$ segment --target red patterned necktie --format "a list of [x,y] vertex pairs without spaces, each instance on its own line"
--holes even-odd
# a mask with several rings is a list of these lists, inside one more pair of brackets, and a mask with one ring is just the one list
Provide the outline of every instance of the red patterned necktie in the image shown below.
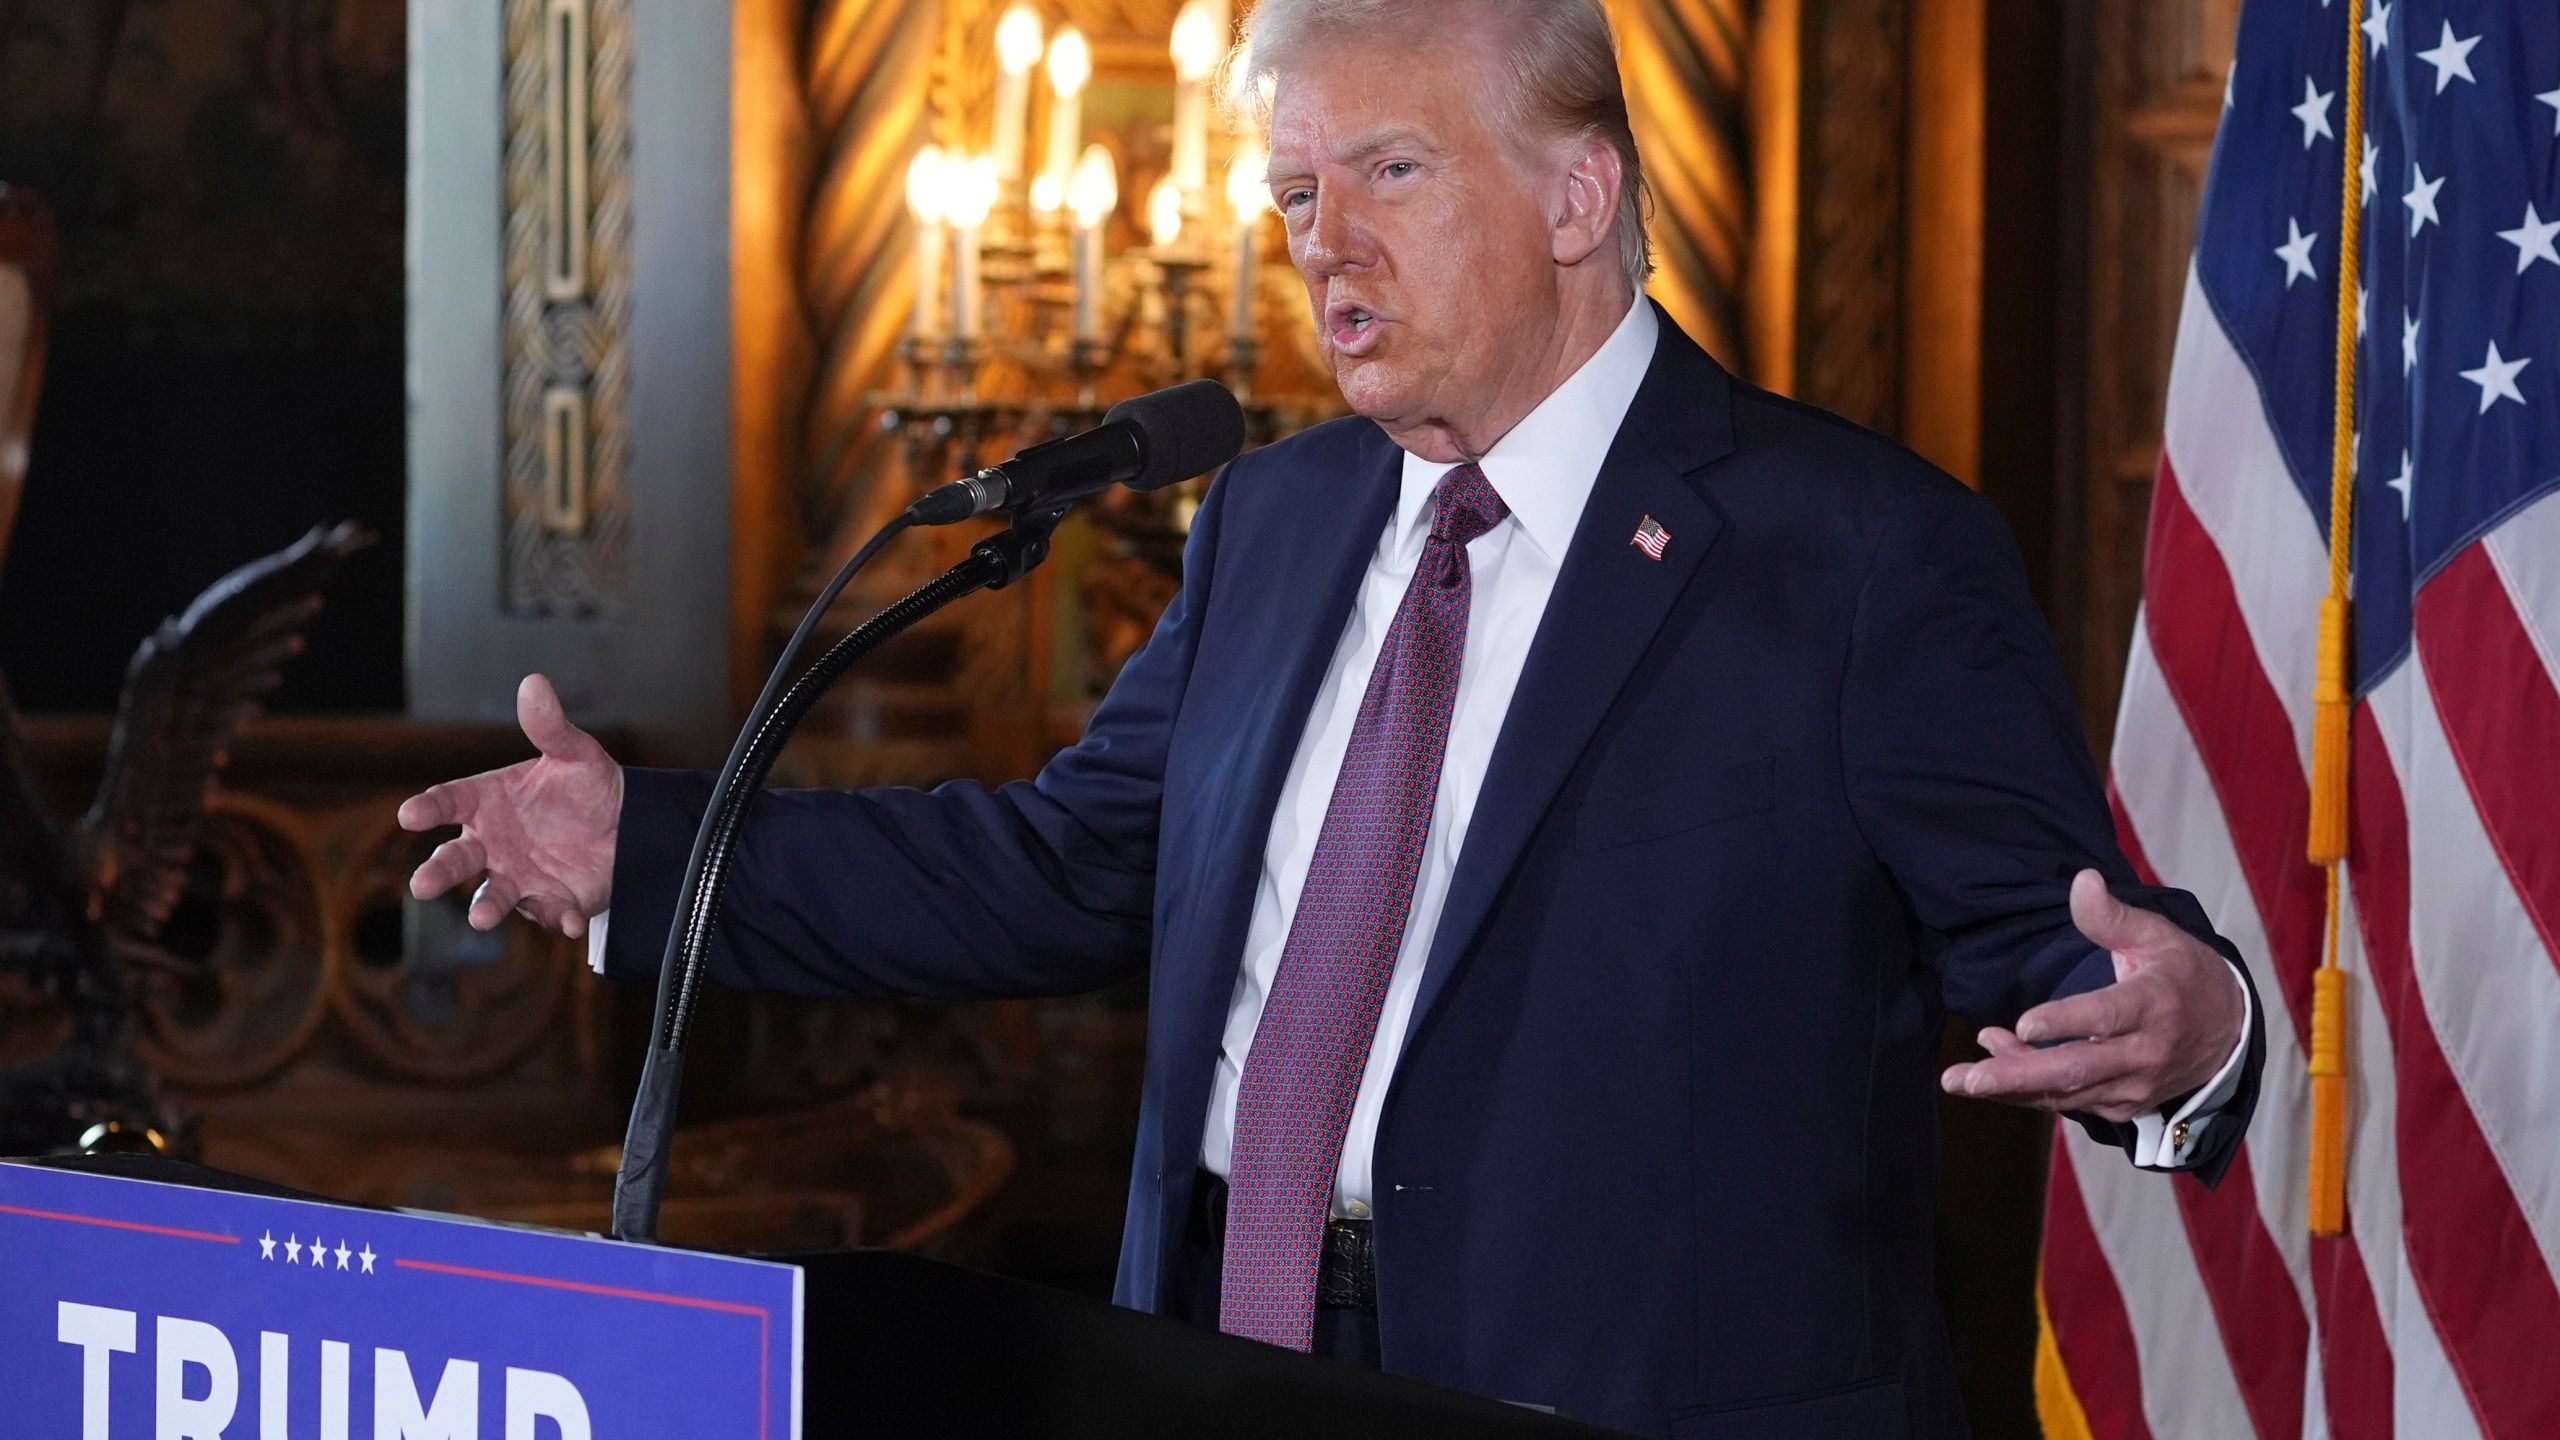
[[1407,923],[1409,907],[1435,803],[1468,625],[1471,583],[1466,546],[1510,513],[1475,464],[1449,470],[1435,489],[1431,536],[1384,640],[1361,703],[1277,970],[1243,1071],[1233,1135],[1221,1287],[1220,1330],[1304,1351],[1311,1347],[1322,1236],[1350,1117]]

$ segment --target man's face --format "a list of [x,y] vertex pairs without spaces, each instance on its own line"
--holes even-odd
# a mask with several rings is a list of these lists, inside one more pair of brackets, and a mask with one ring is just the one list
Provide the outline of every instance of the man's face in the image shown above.
[[1391,47],[1354,39],[1306,56],[1283,75],[1274,98],[1270,181],[1322,343],[1346,400],[1402,441],[1435,434],[1473,437],[1478,419],[1526,384],[1551,359],[1558,308],[1557,267],[1548,201],[1514,146],[1498,133],[1490,88],[1502,83],[1486,26],[1467,33]]

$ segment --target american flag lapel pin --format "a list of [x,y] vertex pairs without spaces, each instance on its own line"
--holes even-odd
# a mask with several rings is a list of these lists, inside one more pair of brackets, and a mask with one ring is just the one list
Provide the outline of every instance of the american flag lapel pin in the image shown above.
[[1632,544],[1654,561],[1661,561],[1671,537],[1670,532],[1648,514],[1643,517],[1632,538]]

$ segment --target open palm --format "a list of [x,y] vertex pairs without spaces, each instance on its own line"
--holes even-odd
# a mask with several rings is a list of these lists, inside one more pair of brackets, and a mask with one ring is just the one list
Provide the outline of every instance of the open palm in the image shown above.
[[416,833],[458,824],[463,833],[439,846],[411,877],[411,892],[421,900],[432,898],[475,876],[486,876],[468,910],[473,928],[491,930],[513,910],[571,939],[585,935],[589,919],[609,905],[623,783],[621,770],[594,737],[571,723],[548,679],[538,674],[526,676],[518,691],[518,723],[541,754],[535,759],[433,787],[403,803],[397,815],[402,828]]

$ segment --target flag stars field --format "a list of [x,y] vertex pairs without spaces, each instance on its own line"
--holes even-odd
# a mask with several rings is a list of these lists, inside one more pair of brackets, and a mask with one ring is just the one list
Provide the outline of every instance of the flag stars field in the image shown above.
[[2387,37],[2393,6],[2377,0],[2373,0],[2366,18],[2360,27],[2369,40],[2369,53],[2377,57],[2388,45]]

